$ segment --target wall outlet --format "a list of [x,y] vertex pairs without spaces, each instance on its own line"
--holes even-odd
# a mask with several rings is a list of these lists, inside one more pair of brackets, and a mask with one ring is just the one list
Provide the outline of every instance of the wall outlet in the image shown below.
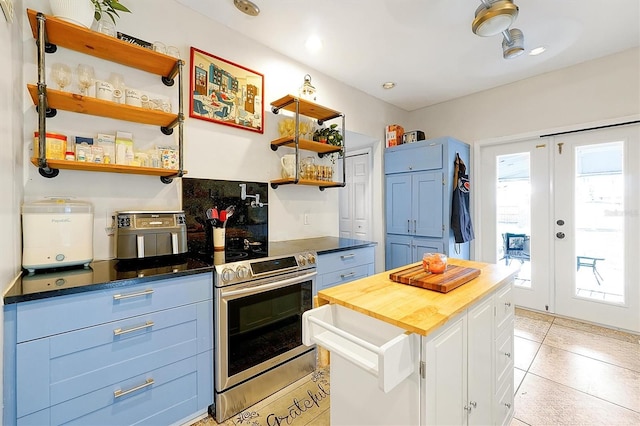
[[13,0],[0,0],[0,6],[2,9],[4,13],[6,19],[9,23],[13,23],[14,9]]
[[308,225],[310,224],[310,220],[309,213],[304,213],[303,217],[304,225]]

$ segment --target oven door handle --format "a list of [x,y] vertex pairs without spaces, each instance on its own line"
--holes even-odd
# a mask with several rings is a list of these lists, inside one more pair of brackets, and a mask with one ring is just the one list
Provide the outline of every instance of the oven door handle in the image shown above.
[[301,282],[307,281],[317,275],[317,272],[313,272],[307,274],[271,283],[267,284],[254,286],[237,290],[224,291],[221,296],[226,297],[252,294],[262,292],[268,290],[284,287]]

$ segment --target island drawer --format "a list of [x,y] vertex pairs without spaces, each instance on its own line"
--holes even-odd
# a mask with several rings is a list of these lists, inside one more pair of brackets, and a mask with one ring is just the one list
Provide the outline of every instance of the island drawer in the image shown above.
[[138,315],[209,299],[213,298],[213,278],[211,272],[134,285],[86,292],[21,303],[17,307],[17,339],[18,343]]
[[197,351],[197,306],[193,304],[92,327],[19,344],[17,350],[17,409],[20,416],[78,397],[111,383],[196,355]]
[[497,390],[505,381],[513,381],[514,351],[514,339],[513,334],[514,320],[512,317],[505,325],[512,328],[498,335],[495,341],[495,354],[496,364],[495,384]]
[[304,312],[303,317],[303,343],[308,346],[316,344],[343,357],[358,368],[367,372],[377,379],[378,387],[386,393],[392,390],[417,370],[420,356],[420,338],[415,334],[410,334],[401,328],[338,305],[329,304]]
[[375,263],[374,247],[362,247],[364,248],[359,248],[324,254],[319,255],[317,269],[318,275],[320,275],[358,266]]
[[511,420],[514,409],[514,383],[512,379],[504,383],[502,387],[498,389],[494,402],[495,424],[501,426],[505,426],[509,425]]
[[496,291],[495,297],[496,313],[496,319],[495,317],[497,334],[500,334],[511,325],[510,320],[512,320],[515,313],[513,297],[513,286],[511,282]]

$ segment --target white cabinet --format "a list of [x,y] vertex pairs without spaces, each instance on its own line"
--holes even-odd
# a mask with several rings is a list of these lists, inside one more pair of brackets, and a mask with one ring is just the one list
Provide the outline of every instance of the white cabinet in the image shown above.
[[332,252],[318,255],[316,287],[316,292],[324,289],[349,282],[372,275],[374,271],[375,256],[374,255],[374,246]]
[[476,304],[433,335],[426,338],[425,350],[426,366],[426,394],[425,415],[427,425],[455,424],[460,425],[472,425],[507,424],[512,416],[513,396],[513,363],[512,359],[513,335],[513,306],[510,299],[512,285],[508,284],[500,288],[493,294]]
[[[12,352],[6,358],[15,360],[15,401],[9,401],[10,409],[5,412],[4,422],[21,425],[36,424],[43,425],[76,422],[83,424],[136,424],[142,420],[169,424],[205,412],[213,400],[213,314],[212,273],[204,273],[134,285],[18,303],[15,307],[15,328],[7,334],[16,336]],[[7,418],[6,413],[14,411],[16,418]]]
[[[401,328],[338,305],[325,305],[307,312],[303,321],[303,341],[307,344],[315,343],[331,351],[331,368],[332,390],[331,425],[381,425],[385,424],[456,425],[507,425],[513,416],[513,325],[512,282],[499,287],[458,314],[438,329],[423,337],[410,333],[401,333]],[[414,366],[413,370],[400,371],[397,366]],[[414,365],[416,359],[420,359],[418,367]]]

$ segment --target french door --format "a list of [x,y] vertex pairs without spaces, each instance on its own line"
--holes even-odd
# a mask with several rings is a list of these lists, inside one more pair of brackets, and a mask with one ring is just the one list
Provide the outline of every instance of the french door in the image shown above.
[[481,148],[480,190],[482,195],[480,206],[481,232],[481,260],[520,264],[520,271],[515,282],[516,305],[631,331],[640,331],[639,250],[640,146],[640,126],[620,127],[556,136]]
[[553,261],[549,248],[550,242],[550,183],[549,144],[537,139],[505,144],[488,146],[481,149],[481,166],[478,174],[480,201],[480,261],[520,266],[520,270],[515,281],[514,298],[516,305],[540,311],[550,311],[550,296],[552,276],[551,266]]

